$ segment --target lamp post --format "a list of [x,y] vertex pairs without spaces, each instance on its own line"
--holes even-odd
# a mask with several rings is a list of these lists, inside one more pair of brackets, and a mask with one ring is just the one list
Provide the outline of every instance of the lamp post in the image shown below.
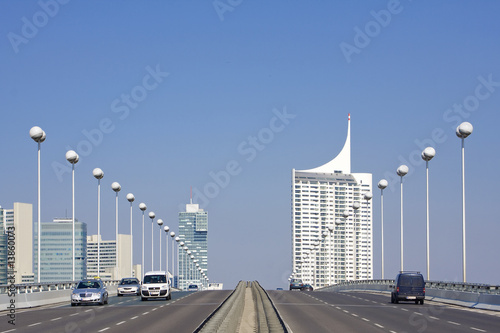
[[31,138],[38,143],[38,174],[38,189],[37,193],[38,201],[37,205],[38,213],[38,220],[37,225],[38,229],[37,238],[37,248],[38,246],[37,253],[37,277],[38,283],[40,283],[41,273],[41,260],[40,262],[41,254],[41,193],[40,170],[40,166],[41,152],[40,154],[41,143],[45,141],[46,137],[46,133],[38,126],[35,126],[30,129],[29,133]]
[[128,193],[126,197],[126,198],[130,203],[130,266],[130,275],[132,278],[133,274],[133,237],[132,208],[132,204],[135,199],[135,197],[132,193]]
[[152,220],[151,237],[151,250],[152,248],[151,255],[151,269],[153,272],[154,268],[154,242],[153,235],[154,223],[155,213],[150,211],[148,215],[151,220]]
[[[344,281],[348,280],[347,279],[346,265],[347,263],[346,253],[344,250],[344,260],[342,261],[343,265],[342,271],[344,276]],[[344,228],[344,235],[345,237],[345,232],[349,215],[349,211],[348,210],[344,210],[342,215],[343,215],[345,225]]]
[[[179,280],[179,265],[180,267],[179,261],[179,257],[177,257],[177,275]],[[177,279],[177,284],[175,284],[175,274],[176,272],[174,268],[173,272],[173,276],[174,276],[173,280],[175,288],[176,287],[178,287],[178,281]],[[180,241],[180,237],[175,237],[175,240],[178,244]],[[178,256],[179,254],[179,247],[177,250]],[[172,262],[175,263],[175,261]],[[174,257],[174,252],[173,255]]]
[[[328,236],[328,232],[325,230],[324,232],[323,230],[321,237],[322,235],[323,241],[323,252],[322,257],[324,258],[325,256],[324,250],[326,246],[327,248],[328,246],[327,257],[327,264],[329,265],[330,258],[328,256],[330,252],[329,249],[329,245],[326,245],[326,237]],[[324,259],[323,260],[322,269],[320,270],[324,271]],[[324,285],[324,280],[323,282],[323,287]],[[328,273],[330,273],[329,271],[328,269]],[[323,276],[325,275],[323,274],[322,274]],[[330,279],[331,278],[327,279],[330,280]],[[296,274],[296,271],[295,272]]]
[[144,237],[145,231],[144,227],[145,215],[145,211],[147,208],[146,204],[145,203],[141,203],[140,202],[139,207],[142,212],[142,259],[141,266],[142,264],[141,270],[144,270],[145,272],[144,259],[145,246]]
[[[363,199],[366,200],[366,206],[367,222],[367,224],[369,220],[368,217],[371,216],[369,208],[369,202],[372,198],[373,196],[372,192],[365,192]],[[365,279],[369,279],[370,277],[370,267],[368,266],[368,262],[367,260],[365,267],[366,265],[366,274]],[[370,235],[370,244],[374,243],[372,241],[371,233]]]
[[161,256],[162,246],[161,246],[162,230],[163,220],[161,219],[157,219],[157,223],[160,229],[159,238],[159,271],[161,271]]
[[166,236],[166,268],[167,278],[168,276],[168,268],[169,264],[168,255],[168,241],[169,235],[168,233],[170,229],[168,226],[166,226],[162,229],[164,229]]
[[426,147],[423,151],[421,156],[424,161],[426,161],[426,246],[427,268],[427,280],[430,280],[430,227],[429,218],[429,169],[428,165],[430,160],[435,156],[435,149],[431,147]]
[[388,185],[388,181],[384,179],[381,179],[378,184],[378,187],[381,191],[381,278],[384,279],[384,223],[383,204],[383,191]]
[[461,147],[462,157],[462,218],[462,242],[463,250],[462,254],[463,264],[463,282],[466,283],[466,236],[465,221],[466,223],[465,216],[465,156],[464,158],[465,152],[464,143],[465,139],[471,134],[473,130],[473,126],[468,122],[463,122],[457,127],[456,131],[456,135],[461,139],[462,143]]
[[404,270],[403,259],[403,177],[409,172],[409,168],[405,165],[402,165],[398,167],[397,171],[397,175],[400,176],[401,199],[400,222],[401,223],[400,228],[400,270],[402,271]]
[[357,212],[360,207],[360,203],[356,201],[355,203],[354,201],[352,207],[354,211],[354,230],[355,244],[355,248],[354,255],[355,253],[354,264],[354,279],[357,280],[359,275],[358,272],[358,240],[359,236],[358,235],[359,223],[356,222],[357,214]]
[[[172,260],[171,262],[172,267],[172,271],[171,269],[173,279],[174,281],[175,269],[175,263],[174,254],[175,250],[174,246],[175,240],[175,232],[171,231],[173,232],[170,232],[170,235],[172,239],[171,244],[172,242],[171,255]],[[172,284],[173,286],[173,282],[172,280]]]
[[[119,247],[118,246],[118,193],[121,189],[121,185],[117,182],[113,182],[111,185],[112,190],[115,192],[115,221],[116,231],[115,236],[116,242],[115,240],[116,252],[116,259],[118,264]],[[119,274],[119,275],[121,279],[121,274]],[[117,266],[118,273],[120,270],[119,271]]]
[[98,240],[97,238],[98,243],[98,247],[97,254],[98,252],[97,267],[97,275],[100,276],[100,237],[101,239],[100,232],[100,182],[103,177],[104,173],[103,172],[100,168],[97,168],[93,169],[93,175],[98,181],[98,196],[97,215],[98,227]]
[[75,281],[75,193],[74,189],[75,187],[75,181],[74,183],[75,177],[75,165],[79,160],[79,156],[74,150],[69,150],[66,154],[66,158],[68,162],[72,164],[72,281]]

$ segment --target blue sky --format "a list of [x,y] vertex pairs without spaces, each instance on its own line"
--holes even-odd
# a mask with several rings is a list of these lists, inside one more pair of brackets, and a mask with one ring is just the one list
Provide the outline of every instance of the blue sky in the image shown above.
[[[38,124],[48,135],[42,146],[42,221],[71,214],[71,178],[64,153],[71,148],[81,153],[76,169],[76,216],[88,224],[89,233],[97,233],[97,182],[92,176],[92,169],[99,166],[105,173],[102,183],[102,238],[114,238],[114,194],[109,184],[120,181],[120,233],[129,233],[129,205],[124,196],[131,191],[136,197],[134,207],[135,249],[140,249],[141,213],[137,203],[143,202],[177,232],[177,213],[189,199],[189,188],[209,196],[202,202],[209,213],[209,277],[232,288],[240,279],[259,280],[267,288],[284,287],[291,268],[291,169],[311,169],[335,157],[345,141],[348,113],[352,114],[352,172],[372,172],[375,187],[379,179],[386,177],[392,186],[384,192],[386,276],[394,276],[399,268],[399,187],[394,173],[400,164],[407,163],[412,173],[405,178],[405,268],[425,271],[425,164],[418,159],[422,149],[432,144],[438,153],[430,163],[432,280],[460,281],[462,277],[460,140],[454,134],[457,123],[470,121],[475,131],[466,141],[467,237],[468,281],[500,284],[500,269],[497,264],[500,207],[495,198],[500,181],[496,169],[500,139],[496,134],[500,96],[499,2],[495,1],[327,1],[136,1],[4,1],[0,1],[0,104],[2,119],[0,205],[10,208],[14,202],[32,202],[36,221],[36,144],[28,136],[29,129]],[[374,277],[380,278],[380,192],[374,194]],[[140,263],[141,252],[135,252],[135,262]]]

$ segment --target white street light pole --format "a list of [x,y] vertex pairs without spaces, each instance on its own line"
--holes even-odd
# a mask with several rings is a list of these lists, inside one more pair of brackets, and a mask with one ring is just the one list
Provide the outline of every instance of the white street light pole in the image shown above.
[[152,248],[151,255],[151,271],[155,270],[154,269],[154,242],[153,235],[154,223],[155,213],[153,212],[149,212],[149,219],[150,217],[152,221],[151,236],[151,250]]
[[[172,243],[171,255],[172,261],[171,260],[172,266],[172,271],[171,269],[173,279],[174,281],[175,269],[174,253],[175,251],[174,247],[175,239],[175,232],[171,231],[173,232],[170,232],[170,235],[172,239],[171,243]],[[173,285],[173,280],[172,282],[172,287]]]
[[400,270],[402,271],[404,270],[403,261],[403,177],[409,172],[409,168],[405,165],[400,165],[397,170],[397,174],[401,179],[400,183],[401,191],[401,214],[400,219],[401,223],[400,238],[401,236],[400,245],[401,246],[400,253]]
[[[133,274],[133,237],[132,208],[132,204],[135,199],[135,197],[132,193],[128,193],[126,197],[126,198],[130,203],[130,266],[130,275],[132,278]],[[137,275],[137,271],[136,274],[136,278],[140,278]]]
[[422,159],[426,162],[426,243],[427,271],[427,280],[430,280],[430,227],[429,218],[429,169],[428,165],[430,160],[435,156],[435,149],[431,147],[426,147],[423,151],[421,155]]
[[157,223],[159,227],[160,231],[159,236],[159,271],[161,271],[162,261],[161,259],[162,245],[161,247],[162,230],[163,220],[161,219],[157,219]]
[[[344,260],[341,261],[343,265],[342,266],[342,272],[344,276],[344,281],[348,280],[347,279],[347,270],[346,272],[347,256],[345,251],[343,254]],[[347,225],[347,221],[349,216],[349,212],[348,210],[344,210],[342,216],[343,214],[344,222],[344,237],[345,235]],[[342,257],[342,252],[341,255]]]
[[[118,237],[118,193],[121,189],[121,185],[117,182],[112,182],[111,187],[116,194],[115,199],[115,214],[116,234],[115,239],[116,239],[115,243],[116,249],[116,253],[117,271],[121,273],[121,266],[119,270],[118,267],[118,258],[119,254]],[[119,274],[120,279],[121,278],[121,274]]]
[[72,281],[75,281],[75,190],[74,192],[75,184],[75,164],[79,161],[79,157],[77,153],[73,150],[69,150],[66,154],[66,160],[72,164]]
[[33,126],[29,132],[30,136],[34,141],[38,143],[38,163],[37,165],[38,187],[37,191],[38,201],[37,207],[38,211],[38,220],[37,225],[38,229],[37,238],[37,245],[38,249],[37,254],[37,277],[38,283],[40,283],[41,273],[41,259],[40,261],[41,255],[41,190],[40,173],[41,147],[41,143],[45,141],[46,137],[46,133],[38,126]]
[[169,232],[170,228],[167,226],[165,226],[164,229],[166,236],[166,270],[167,276],[168,278],[169,266],[168,249],[168,244]]
[[[368,216],[371,216],[369,208],[369,202],[372,198],[373,196],[372,192],[366,192],[364,195],[364,200],[366,200],[366,206],[367,224],[368,222]],[[372,268],[368,264],[368,260],[365,266],[366,266],[366,274],[365,279],[369,279],[373,277],[373,273],[370,278],[370,268]],[[371,235],[370,236],[370,244],[372,244],[373,243]],[[366,231],[365,234],[366,236]]]
[[462,155],[462,237],[462,242],[463,250],[462,254],[463,260],[463,282],[466,283],[466,231],[465,224],[466,220],[465,213],[465,152],[464,143],[465,139],[471,134],[473,130],[473,126],[468,122],[463,122],[457,127],[456,132],[457,136],[462,139],[462,149],[461,147]]
[[100,232],[100,182],[103,177],[104,173],[103,172],[100,168],[95,168],[93,171],[93,176],[97,179],[98,179],[98,207],[97,211],[98,219],[97,217],[98,225],[98,247],[97,254],[98,252],[97,267],[97,276],[100,276],[100,237],[101,239]]
[[145,246],[144,237],[145,231],[144,227],[145,215],[145,211],[147,208],[146,204],[145,203],[141,203],[140,202],[139,207],[142,212],[142,260],[141,265],[142,265],[141,269],[143,272],[143,276],[145,272],[144,259]]
[[383,204],[383,191],[388,185],[388,181],[384,179],[381,179],[378,184],[378,187],[381,191],[381,278],[384,279],[384,223]]
[[[178,287],[178,282],[176,285],[175,282],[175,275],[177,274],[179,280],[179,265],[180,267],[179,261],[179,257],[177,257],[177,271],[175,270],[174,263],[175,265],[174,256],[174,252],[176,251],[172,251],[173,265],[173,273],[172,271],[173,279],[173,285],[174,287]],[[180,241],[180,237],[175,237],[175,238],[175,242],[179,243]],[[179,248],[177,248],[177,253],[179,253]],[[173,231],[174,235],[175,236],[175,234]],[[173,243],[172,246],[174,246]],[[173,248],[174,250],[174,247]]]
[[353,202],[352,209],[353,207],[354,213],[354,234],[355,240],[354,245],[355,243],[354,260],[354,280],[357,280],[359,275],[358,272],[358,261],[357,263],[358,257],[358,237],[359,239],[358,233],[359,223],[356,223],[357,212],[360,207],[360,203],[358,202]]

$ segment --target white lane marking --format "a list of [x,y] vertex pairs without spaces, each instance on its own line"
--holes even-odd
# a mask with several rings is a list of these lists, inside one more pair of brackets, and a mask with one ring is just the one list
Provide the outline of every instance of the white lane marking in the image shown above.
[[56,321],[62,319],[62,317],[58,317],[56,318],[50,320],[52,321]]
[[408,309],[402,308],[400,309],[403,311],[410,311]]
[[375,323],[374,324],[374,325],[380,328],[384,328],[385,327],[379,324]]
[[460,325],[462,324],[451,321],[448,321],[448,323],[459,326]]
[[74,316],[79,314],[80,313],[76,313],[69,315],[70,316]]
[[424,315],[423,314],[418,312],[414,312],[414,314],[420,315]]
[[116,326],[120,325],[126,322],[127,321],[124,321],[117,323]]
[[341,310],[341,308],[337,306],[336,305],[336,309]]
[[148,312],[146,312],[141,315],[146,315],[150,313]]
[[352,316],[359,317],[357,314],[352,313]]
[[350,312],[346,310],[342,310],[344,311],[343,312],[348,313]]
[[107,327],[105,328],[98,331],[99,332],[103,332],[109,329],[111,327]]
[[159,308],[154,308],[150,311],[155,311]]
[[472,327],[470,327],[470,329],[475,330],[481,332],[488,332],[486,331],[478,328]]
[[9,330],[0,332],[1,333],[6,333],[15,331],[17,329],[11,329]]
[[391,333],[398,333],[392,330],[388,331]]
[[85,312],[89,312],[94,310],[90,309],[88,310],[83,311]]
[[137,316],[133,316],[135,317],[130,318],[130,320],[133,320],[139,317]]
[[430,319],[437,320],[441,320],[438,318],[433,316],[429,316]]
[[361,319],[368,322],[371,320],[364,318]]
[[27,326],[29,327],[36,326],[36,325],[40,325],[42,323],[40,322],[36,322],[38,323],[34,323]]

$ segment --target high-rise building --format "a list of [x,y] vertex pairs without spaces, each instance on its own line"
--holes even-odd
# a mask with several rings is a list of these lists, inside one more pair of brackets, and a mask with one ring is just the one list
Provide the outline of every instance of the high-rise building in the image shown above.
[[[72,258],[73,252],[73,236],[72,238],[73,227],[71,218],[54,218],[52,222],[41,222],[41,253],[40,260],[41,264],[40,271],[40,282],[73,281],[73,262]],[[87,224],[79,221],[75,218],[75,280],[79,280],[86,277],[86,248]],[[37,280],[37,272],[38,262],[37,258],[38,246],[38,238],[35,232],[34,251],[33,261],[34,261],[35,280]]]
[[32,254],[33,243],[32,204],[14,202],[14,209],[4,209],[0,207],[0,284],[6,284],[9,276],[14,274],[15,283],[27,283],[34,282]]
[[[203,273],[207,274],[208,266],[207,238],[208,230],[208,213],[202,209],[200,209],[198,204],[193,204],[191,199],[190,204],[186,204],[186,212],[179,212],[179,234],[180,240],[184,242],[199,265]],[[178,265],[179,271],[177,287],[182,290],[186,290],[190,283],[200,285],[200,274],[193,263],[184,250],[179,250],[178,257]]]
[[134,265],[132,275],[131,275],[130,258],[131,254],[130,241],[130,235],[124,234],[118,234],[118,251],[116,251],[116,240],[109,240],[103,241],[101,237],[99,244],[100,253],[99,258],[99,273],[97,272],[98,268],[98,235],[93,235],[87,236],[87,277],[91,278],[98,276],[104,279],[119,280],[122,278],[136,276],[140,279],[141,271],[140,265]]
[[293,269],[295,276],[317,288],[344,281],[364,279],[372,279],[373,275],[372,266],[372,206],[370,201],[364,199],[364,194],[372,191],[372,175],[368,173],[351,173],[350,120],[349,114],[347,136],[343,149],[333,160],[321,166],[307,170],[292,170],[292,233]]

